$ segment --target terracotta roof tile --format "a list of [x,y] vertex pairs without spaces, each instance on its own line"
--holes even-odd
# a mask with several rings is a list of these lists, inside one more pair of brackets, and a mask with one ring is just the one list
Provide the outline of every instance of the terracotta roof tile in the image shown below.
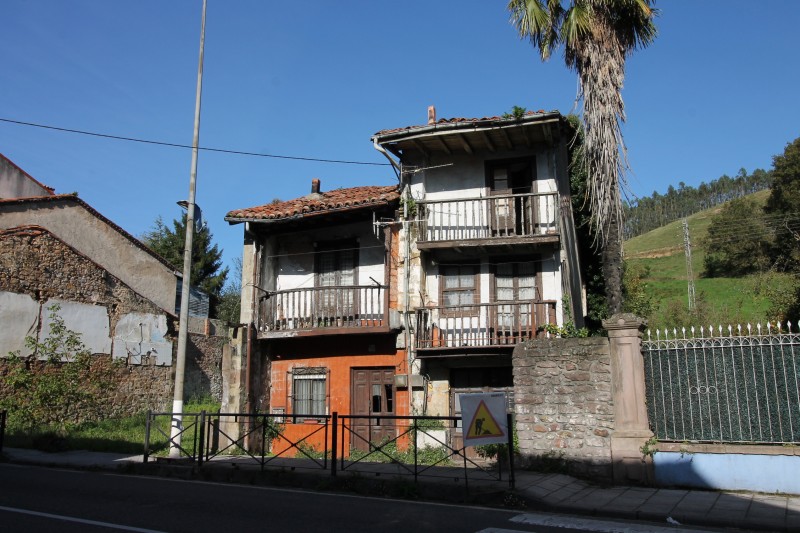
[[[493,122],[501,120],[514,120],[514,117],[492,116],[493,117],[471,118],[467,118],[459,117],[446,119],[444,118],[437,120],[434,125],[448,125],[462,123],[470,123]],[[377,136],[400,132],[430,127],[432,124],[423,124],[421,125],[417,125],[391,129],[382,130],[376,133]],[[547,112],[543,110],[536,111],[527,111],[524,116],[529,116],[541,114],[546,114]]]
[[348,209],[355,209],[372,205],[383,204],[398,200],[400,195],[397,185],[390,186],[367,186],[337,189],[290,200],[230,211],[224,218],[230,222],[245,220],[277,220],[317,214]]

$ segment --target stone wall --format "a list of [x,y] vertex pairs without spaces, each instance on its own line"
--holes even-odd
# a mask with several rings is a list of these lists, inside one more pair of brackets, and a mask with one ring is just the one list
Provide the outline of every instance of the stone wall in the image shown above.
[[[165,315],[164,311],[93,261],[67,245],[44,228],[32,226],[0,231],[0,291],[25,295],[42,305],[55,299],[106,308],[108,312],[109,330],[114,331],[121,320],[131,313],[145,313],[153,315]],[[167,364],[157,364],[155,357],[127,357],[119,373],[118,386],[109,399],[109,414],[117,416],[131,414],[148,409],[161,411],[170,409],[173,395],[174,371],[174,351],[166,354]],[[227,330],[215,321],[204,320],[199,331],[208,331],[212,334],[190,333],[187,348],[187,359],[184,394],[186,398],[211,396],[220,401],[222,394],[222,380],[221,367],[223,347],[228,343]],[[177,318],[167,315],[168,341],[177,346]],[[4,362],[2,353],[0,357],[0,373]],[[36,331],[20,333],[35,335]]]
[[[230,342],[228,336],[214,336],[190,333],[188,338],[184,384],[184,396],[186,400],[196,397],[200,398],[210,396],[217,401],[222,401],[222,362],[224,346]],[[220,329],[217,333],[223,333]]]
[[512,361],[513,365],[516,423],[522,460],[529,463],[552,463],[575,474],[606,478],[612,477],[611,440],[614,429],[614,415],[612,393],[611,357],[608,338],[599,337],[580,339],[541,339],[518,345],[514,351]]

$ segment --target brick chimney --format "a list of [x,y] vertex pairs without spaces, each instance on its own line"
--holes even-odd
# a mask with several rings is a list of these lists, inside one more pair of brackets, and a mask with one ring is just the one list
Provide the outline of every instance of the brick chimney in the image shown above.
[[432,105],[428,107],[428,125],[432,125],[436,123],[436,111],[435,106]]
[[314,194],[320,194],[320,179],[318,178],[313,178],[311,184],[312,182],[311,193]]

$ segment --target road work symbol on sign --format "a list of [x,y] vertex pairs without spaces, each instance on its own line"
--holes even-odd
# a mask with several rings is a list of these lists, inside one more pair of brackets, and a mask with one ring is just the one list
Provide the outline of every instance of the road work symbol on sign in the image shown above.
[[460,400],[462,415],[463,438],[466,446],[471,446],[495,443],[505,443],[507,439],[507,432],[506,401],[504,393],[491,393],[489,394],[460,394]]

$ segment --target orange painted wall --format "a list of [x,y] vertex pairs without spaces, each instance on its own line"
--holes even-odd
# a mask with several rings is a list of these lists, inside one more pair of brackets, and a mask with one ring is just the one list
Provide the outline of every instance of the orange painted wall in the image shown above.
[[[328,350],[322,351],[334,351],[336,354],[308,357],[297,355],[298,349],[291,349],[289,342],[280,350],[294,353],[278,353],[273,356],[271,364],[270,395],[272,414],[281,409],[289,416],[292,410],[290,394],[291,384],[291,370],[300,367],[320,367],[328,369],[328,394],[327,403],[328,415],[337,412],[342,415],[350,414],[351,369],[356,368],[383,367],[393,367],[396,374],[406,374],[406,350],[396,350],[370,354],[358,353],[348,354],[344,348],[349,344],[360,346],[362,343],[347,335],[327,338]],[[286,439],[295,443],[306,437],[305,444],[313,446],[316,451],[324,450],[325,435],[322,423],[310,422],[292,424],[291,419],[287,416],[283,430],[285,437],[272,443],[274,453],[294,457],[297,452]],[[395,390],[395,415],[404,416],[409,415],[409,389]],[[332,432],[329,426],[327,438],[329,451],[331,444]],[[302,350],[308,353],[320,354],[319,350]],[[341,446],[341,434],[337,445]],[[349,445],[345,443],[345,450],[349,450]]]

